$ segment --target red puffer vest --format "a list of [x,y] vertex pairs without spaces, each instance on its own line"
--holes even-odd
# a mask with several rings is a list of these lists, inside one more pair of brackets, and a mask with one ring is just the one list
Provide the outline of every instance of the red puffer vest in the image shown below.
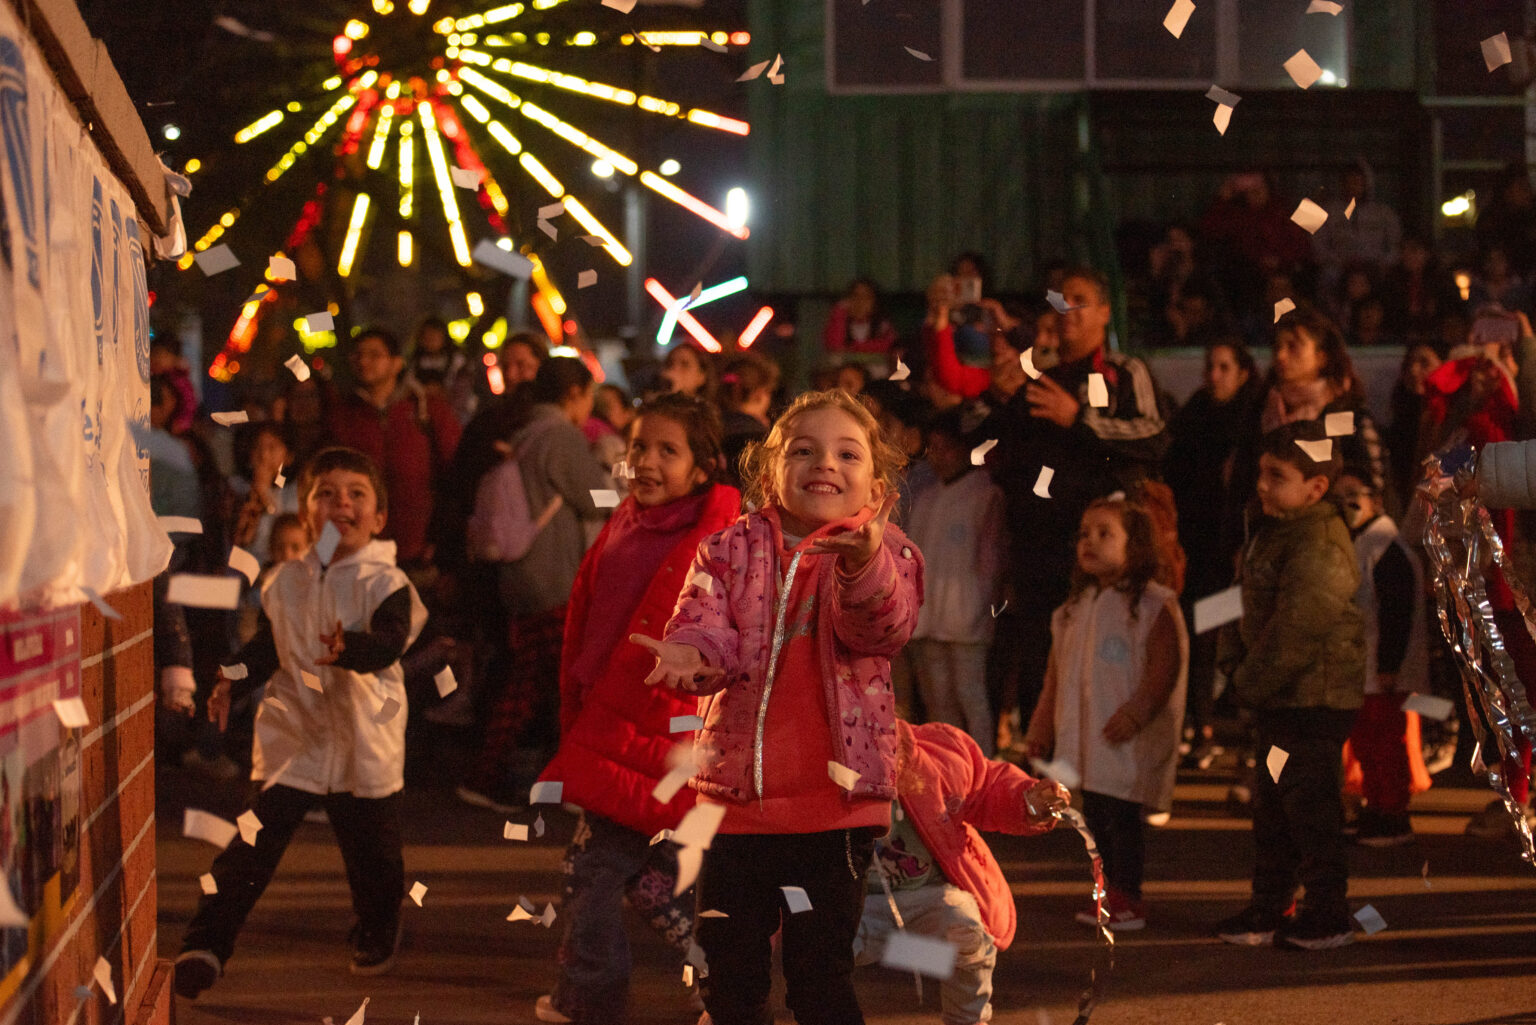
[[679,539],[648,586],[599,678],[580,695],[569,671],[585,640],[585,610],[604,597],[592,593],[597,563],[606,545],[607,527],[589,551],[573,586],[564,636],[561,673],[562,737],[558,753],[540,778],[563,783],[563,799],[647,835],[675,826],[694,802],[694,791],[685,785],[665,806],[652,798],[651,791],[668,770],[666,759],[671,747],[691,740],[691,734],[671,734],[671,718],[696,714],[697,698],[662,686],[648,687],[643,681],[655,665],[654,656],[626,639],[631,632],[659,637],[671,615],[701,541],[732,523],[739,514],[740,494],[733,488],[716,484],[707,497],[697,522]]

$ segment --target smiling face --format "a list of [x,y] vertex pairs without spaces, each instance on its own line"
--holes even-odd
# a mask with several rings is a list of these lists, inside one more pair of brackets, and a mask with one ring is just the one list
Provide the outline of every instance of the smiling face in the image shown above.
[[708,474],[696,463],[684,426],[668,416],[651,414],[640,416],[635,425],[625,460],[636,476],[630,481],[630,491],[641,506],[654,507],[688,495],[708,480]]
[[1080,525],[1076,550],[1078,565],[1082,572],[1096,578],[1102,587],[1108,587],[1123,573],[1126,565],[1128,537],[1120,514],[1112,508],[1097,507],[1088,509],[1084,514]]
[[317,476],[306,500],[306,514],[312,536],[319,539],[327,522],[333,523],[341,536],[332,561],[357,552],[385,528],[386,512],[379,507],[377,494],[369,477],[365,474],[343,469],[331,469]]
[[786,442],[775,473],[775,485],[784,530],[802,536],[832,522],[854,516],[864,509],[876,505],[884,498],[884,486],[875,479],[870,442],[865,430],[851,415],[836,407],[818,407],[801,412],[785,429]]

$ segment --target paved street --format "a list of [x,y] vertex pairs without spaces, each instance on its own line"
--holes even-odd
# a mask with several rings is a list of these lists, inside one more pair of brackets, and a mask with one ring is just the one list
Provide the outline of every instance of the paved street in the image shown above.
[[[1179,1022],[1194,1025],[1270,1025],[1340,1021],[1341,1025],[1512,1025],[1536,1022],[1536,870],[1520,861],[1515,841],[1483,841],[1461,835],[1468,817],[1489,799],[1468,776],[1420,796],[1413,807],[1417,843],[1399,849],[1353,850],[1351,906],[1374,905],[1389,927],[1340,950],[1308,953],[1230,947],[1209,937],[1208,926],[1244,901],[1251,850],[1247,820],[1232,816],[1225,803],[1227,779],[1219,770],[1183,778],[1172,823],[1150,835],[1147,880],[1150,928],[1121,938],[1091,1019],[1097,1025]],[[445,786],[418,786],[407,792],[407,879],[430,887],[422,908],[407,905],[407,942],[393,974],[363,981],[348,974],[345,935],[352,919],[340,861],[327,825],[304,825],[273,884],[251,917],[225,979],[196,1002],[178,1001],[179,1025],[263,1025],[346,1020],[367,996],[367,1022],[440,1025],[534,1022],[533,1002],[552,983],[555,931],[503,920],[521,894],[540,905],[556,896],[560,855],[575,820],[554,809],[544,839],[524,845],[501,840],[501,817],[459,804]],[[1068,831],[1033,840],[990,837],[1020,904],[1019,939],[999,958],[993,1020],[1004,1025],[1069,1025],[1102,949],[1072,915],[1089,893],[1088,865],[1078,836]],[[239,811],[177,771],[165,771],[161,787],[159,856],[160,948],[173,958],[214,850],[178,835],[184,800],[233,816]],[[638,1025],[684,1025],[695,1020],[664,947],[636,924],[632,1020]],[[869,1021],[897,1025],[939,1022],[936,988],[928,984],[926,1005],[917,1005],[912,978],[879,968],[860,971],[859,984]]]

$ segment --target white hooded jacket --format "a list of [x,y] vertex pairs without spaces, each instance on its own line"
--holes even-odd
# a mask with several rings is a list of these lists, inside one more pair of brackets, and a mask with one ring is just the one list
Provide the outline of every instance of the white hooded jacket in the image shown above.
[[320,635],[331,631],[339,620],[346,632],[368,632],[375,610],[402,587],[409,591],[410,623],[406,646],[417,637],[428,614],[405,574],[395,566],[395,543],[376,540],[323,568],[313,550],[303,559],[282,564],[262,590],[262,607],[270,624],[279,664],[270,680],[256,719],[252,777],[316,794],[344,792],[363,798],[381,798],[402,789],[406,719],[405,675],[398,659],[374,674],[315,664],[326,651]]

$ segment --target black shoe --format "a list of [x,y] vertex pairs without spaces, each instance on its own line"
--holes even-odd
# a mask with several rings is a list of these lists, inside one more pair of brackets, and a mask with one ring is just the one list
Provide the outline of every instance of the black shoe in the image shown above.
[[1283,923],[1274,935],[1274,946],[1312,950],[1337,948],[1353,943],[1353,929],[1347,913],[1314,913],[1307,909],[1292,920]]
[[1271,944],[1279,928],[1288,921],[1289,911],[1282,913],[1250,905],[1238,914],[1223,920],[1216,925],[1215,933],[1222,941],[1236,945],[1262,946]]
[[382,975],[392,970],[401,942],[404,926],[399,918],[391,926],[381,929],[368,929],[360,926],[354,927],[352,935],[354,950],[350,972],[356,975]]
[[1409,815],[1405,813],[1379,813],[1368,818],[1362,817],[1359,829],[1354,839],[1357,844],[1372,847],[1388,847],[1405,845],[1413,842],[1415,838]]
[[213,985],[222,976],[222,964],[216,955],[207,950],[190,950],[182,952],[176,959],[174,971],[174,987],[177,994],[188,999],[194,999]]

